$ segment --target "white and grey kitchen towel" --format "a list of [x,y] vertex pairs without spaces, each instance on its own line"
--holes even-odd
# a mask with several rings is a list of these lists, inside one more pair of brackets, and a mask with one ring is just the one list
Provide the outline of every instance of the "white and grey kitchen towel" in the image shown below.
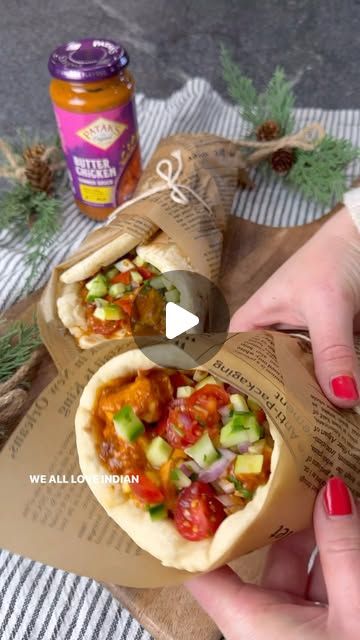
[[[247,126],[240,116],[236,107],[224,101],[211,87],[207,81],[196,78],[187,82],[183,88],[166,100],[151,99],[141,95],[137,95],[137,106],[143,162],[147,162],[161,138],[180,131],[193,132],[207,131],[237,140],[247,134]],[[318,205],[302,198],[299,194],[285,188],[281,180],[269,179],[258,172],[256,179],[256,189],[250,191],[239,190],[234,201],[233,213],[255,222],[276,226],[291,226],[313,221],[325,213]],[[52,269],[77,248],[91,229],[97,225],[78,211],[72,200],[70,193],[64,199],[64,207],[62,228],[43,262],[34,290],[45,284]],[[24,294],[23,289],[27,274],[24,267],[25,243],[19,241],[16,235],[3,230],[0,234],[0,267],[2,275],[2,284],[0,292],[0,311],[13,304]],[[360,111],[339,110],[331,111],[316,109],[297,109],[295,115],[297,129],[317,120],[324,125],[327,131],[335,136],[346,138],[360,146]],[[349,181],[359,172],[360,164],[353,163],[349,170]]]
[[[145,640],[151,637],[110,594],[107,590],[92,580],[49,567],[15,555],[3,550],[0,554],[0,640]],[[196,78],[187,82],[183,88],[166,100],[157,100],[137,95],[137,106],[143,159],[146,163],[161,137],[180,131],[196,132],[207,131],[235,139],[246,135],[246,127],[235,107],[224,101],[205,80]],[[256,222],[277,226],[297,225],[315,220],[324,213],[321,208],[284,188],[279,180],[268,181],[258,176],[256,189],[250,192],[239,191],[234,203],[234,214]],[[35,289],[45,284],[53,267],[76,249],[95,224],[77,211],[70,194],[65,197],[62,229],[44,262]],[[4,310],[19,299],[26,276],[24,269],[24,244],[6,231],[0,234],[0,266],[2,277],[0,296],[0,309]],[[320,121],[335,136],[347,138],[360,146],[360,111],[327,111],[316,109],[297,109],[296,122],[299,128],[312,121]],[[359,166],[353,165],[349,171],[349,181],[359,173]]]

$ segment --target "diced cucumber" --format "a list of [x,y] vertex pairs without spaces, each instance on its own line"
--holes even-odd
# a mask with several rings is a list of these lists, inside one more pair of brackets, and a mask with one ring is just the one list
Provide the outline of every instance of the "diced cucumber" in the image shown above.
[[182,489],[187,487],[191,485],[191,479],[188,477],[186,475],[181,469],[177,468],[176,469],[172,469],[170,473],[170,480],[175,484],[176,488],[181,490]]
[[265,438],[264,438],[255,442],[251,445],[249,446],[248,451],[250,453],[255,454],[259,454],[263,453],[265,446],[266,442]]
[[176,391],[177,398],[186,398],[190,396],[194,390],[194,388],[190,386],[182,386],[177,388],[177,393]]
[[180,295],[179,291],[175,288],[172,289],[165,292],[165,298],[167,302],[171,302],[175,303],[175,304],[180,302]]
[[115,263],[115,267],[122,273],[129,271],[135,267],[134,263],[130,260],[125,258]]
[[162,276],[161,275],[159,276],[155,276],[157,277],[151,279],[149,283],[151,287],[156,289],[158,290],[166,288],[166,285],[164,280]]
[[137,255],[134,259],[133,261],[134,263],[137,267],[140,267],[144,266],[145,262],[141,257]]
[[115,267],[114,266],[105,272],[106,279],[107,278],[110,282],[119,272],[119,270]]
[[89,292],[92,296],[100,298],[106,295],[108,290],[108,286],[106,277],[103,274],[99,274],[96,276],[85,285]]
[[130,442],[135,441],[139,435],[144,434],[145,428],[142,422],[135,413],[131,405],[126,405],[113,415],[113,423],[117,435]]
[[193,375],[193,379],[195,382],[199,382],[208,376],[207,372],[200,369],[196,369]]
[[109,291],[109,295],[115,298],[119,298],[120,297],[125,293],[126,289],[126,287],[124,283],[119,282],[114,284],[110,286]]
[[156,468],[160,468],[163,464],[167,462],[171,455],[173,450],[172,447],[160,436],[156,436],[151,442],[146,452],[146,456],[151,465]]
[[264,459],[264,456],[261,454],[253,454],[245,453],[237,456],[234,469],[236,475],[243,474],[257,474],[261,473]]
[[104,307],[108,305],[109,303],[108,301],[102,298],[95,298],[95,303],[97,307]]
[[238,414],[234,414],[226,424],[220,431],[220,441],[221,445],[227,448],[232,447],[245,442],[253,443],[260,439],[262,435],[262,431],[261,427],[254,416],[250,413],[242,413]]
[[89,302],[96,302],[94,303],[98,306],[102,306],[97,302],[99,301],[103,302],[106,304],[108,304],[108,302],[97,295],[97,290],[94,295],[91,291],[89,291],[86,297],[86,301]]
[[208,384],[214,384],[212,385],[222,386],[222,383],[218,382],[213,376],[209,375],[208,375],[197,383],[195,389],[199,389]]
[[114,304],[108,304],[102,307],[97,307],[94,312],[94,317],[101,320],[106,321],[113,321],[120,320],[124,318],[124,313],[120,307]]
[[203,468],[205,468],[209,466],[216,460],[220,457],[220,455],[214,446],[207,432],[205,432],[197,442],[189,448],[185,449],[185,453],[191,457],[197,464]]
[[134,283],[139,284],[141,284],[143,281],[143,277],[140,273],[136,271],[132,271],[131,274],[131,279]]
[[248,412],[249,410],[248,406],[244,397],[240,394],[231,394],[230,397],[230,401],[233,407],[236,412]]
[[165,505],[163,504],[155,504],[157,505],[152,505],[148,507],[148,509],[150,516],[151,520],[156,521],[158,521],[166,519],[168,515],[168,511]]

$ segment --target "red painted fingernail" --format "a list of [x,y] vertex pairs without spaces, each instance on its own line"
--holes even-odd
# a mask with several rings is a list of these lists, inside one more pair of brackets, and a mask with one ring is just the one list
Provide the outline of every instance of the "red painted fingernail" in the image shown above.
[[331,385],[334,395],[339,398],[343,399],[352,400],[356,400],[359,398],[359,394],[356,383],[355,379],[351,376],[346,375],[342,375],[336,377],[331,380]]
[[323,498],[325,508],[328,515],[333,516],[350,515],[352,512],[352,504],[350,494],[348,488],[341,478],[337,477],[332,477],[327,482]]

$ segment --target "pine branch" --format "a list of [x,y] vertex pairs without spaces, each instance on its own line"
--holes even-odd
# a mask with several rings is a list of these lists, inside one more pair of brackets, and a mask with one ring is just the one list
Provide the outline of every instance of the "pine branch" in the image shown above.
[[295,99],[290,83],[286,79],[284,70],[280,67],[276,67],[275,71],[268,85],[266,90],[262,96],[264,113],[262,115],[263,121],[270,119],[275,121],[280,127],[281,131],[281,135],[286,135],[292,132],[294,125],[294,119],[292,113],[294,107]]
[[359,149],[352,146],[349,141],[342,139],[336,139],[327,135],[313,151],[296,150],[296,161],[286,178],[289,183],[300,191],[305,197],[313,199],[324,206],[330,206],[334,200],[340,201],[346,189],[346,178],[344,172],[346,165],[360,157]]
[[13,229],[19,235],[26,239],[27,254],[24,260],[25,264],[30,267],[30,272],[25,285],[25,291],[29,290],[32,283],[37,276],[42,262],[46,256],[46,252],[53,242],[54,238],[60,227],[59,221],[60,217],[60,202],[57,198],[49,197],[44,193],[36,191],[28,184],[23,185],[17,184],[13,190],[5,193],[0,202],[0,229],[8,228]]
[[220,57],[223,69],[223,73],[229,94],[238,104],[242,117],[255,127],[262,123],[259,119],[259,104],[258,95],[251,79],[248,78],[242,74],[239,68],[232,60],[229,51],[221,44]]
[[0,382],[3,383],[13,375],[29,358],[35,349],[41,345],[41,339],[39,333],[38,327],[36,323],[29,325],[22,322],[15,322],[9,326],[6,332],[0,338]]

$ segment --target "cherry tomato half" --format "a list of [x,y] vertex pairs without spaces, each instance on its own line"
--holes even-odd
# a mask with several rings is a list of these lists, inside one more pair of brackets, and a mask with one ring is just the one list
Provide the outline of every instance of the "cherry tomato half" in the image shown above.
[[201,437],[203,430],[199,424],[193,417],[185,405],[184,407],[175,407],[170,409],[167,420],[165,434],[166,439],[173,448],[183,449],[197,441]]
[[160,488],[144,473],[138,472],[133,472],[139,476],[139,483],[131,483],[131,489],[134,495],[142,502],[149,504],[156,504],[160,503],[164,501],[164,495]]
[[224,509],[220,502],[216,499],[214,491],[210,485],[198,481],[193,483],[188,487],[183,489],[179,495],[174,514],[174,520],[176,528],[183,537],[189,540],[195,541],[204,539],[213,535],[226,516]]
[[208,384],[192,393],[188,400],[190,410],[191,414],[202,426],[210,428],[219,423],[220,417],[218,411],[219,408],[229,403],[229,394],[220,386],[212,384]]

